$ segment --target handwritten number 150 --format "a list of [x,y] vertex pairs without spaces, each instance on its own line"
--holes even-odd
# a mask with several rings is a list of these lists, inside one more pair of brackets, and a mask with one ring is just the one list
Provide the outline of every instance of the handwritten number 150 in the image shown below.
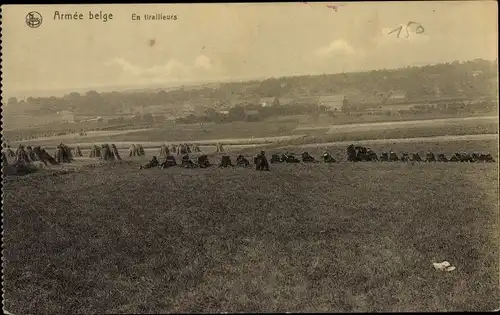
[[[420,23],[412,21],[409,21],[405,27],[406,34],[406,38],[410,37],[409,36],[408,27],[413,24],[416,24],[417,26],[415,33],[417,34],[421,34],[424,32],[424,28],[423,27]],[[397,36],[398,39],[403,27],[403,25],[401,25],[397,28],[396,28],[387,34],[389,35],[397,31],[398,31]]]

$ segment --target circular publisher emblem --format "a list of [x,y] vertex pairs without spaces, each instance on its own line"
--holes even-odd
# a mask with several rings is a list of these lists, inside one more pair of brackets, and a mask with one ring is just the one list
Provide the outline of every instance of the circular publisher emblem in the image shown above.
[[31,28],[35,28],[39,27],[42,23],[42,19],[43,21],[41,14],[35,11],[31,11],[33,12],[29,12],[26,17],[26,24]]

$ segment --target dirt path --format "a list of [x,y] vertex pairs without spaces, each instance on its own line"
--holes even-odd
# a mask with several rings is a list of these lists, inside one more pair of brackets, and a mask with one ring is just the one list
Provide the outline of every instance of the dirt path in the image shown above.
[[370,130],[391,129],[395,129],[403,127],[410,128],[412,127],[429,125],[432,126],[447,125],[468,122],[493,122],[498,121],[498,116],[481,116],[479,117],[449,118],[441,119],[412,120],[408,121],[378,122],[363,123],[336,125],[310,126],[301,126],[296,128],[295,131],[306,130],[314,130],[329,129],[327,134],[343,131],[357,131]]

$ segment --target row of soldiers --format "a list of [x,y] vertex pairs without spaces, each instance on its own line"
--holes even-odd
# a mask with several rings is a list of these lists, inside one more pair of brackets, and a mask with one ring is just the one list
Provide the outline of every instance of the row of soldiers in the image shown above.
[[[347,150],[347,161],[376,161],[431,162],[495,162],[490,153],[484,154],[475,153],[471,154],[465,153],[456,153],[448,160],[444,154],[435,155],[430,149],[426,155],[425,160],[420,157],[419,153],[415,153],[410,156],[407,152],[404,152],[400,158],[393,150],[381,153],[380,158],[369,148],[349,146]],[[302,152],[300,161],[293,153],[287,152],[283,154],[272,154],[270,163],[314,163],[319,162],[308,152]],[[188,168],[201,167],[207,167],[211,165],[206,154],[199,156],[197,163],[191,160],[188,153],[182,156],[180,166]],[[229,155],[223,155],[220,160],[219,167],[250,167],[250,162],[242,155],[238,155],[234,166]],[[164,162],[160,163],[155,156],[146,166],[141,166],[141,168],[146,168],[157,167],[164,168],[177,165],[174,155],[167,155]],[[264,150],[253,159],[257,170],[269,170],[269,166]],[[324,163],[335,163],[340,162],[327,152],[322,153],[322,159]],[[355,148],[354,154],[350,149]]]
[[[198,156],[197,160],[193,161],[187,152],[181,158],[180,166],[186,168],[205,168],[212,165],[209,160],[207,155],[205,154]],[[162,169],[178,165],[174,155],[167,155],[163,161],[159,162],[156,156],[153,156],[152,160],[145,165],[140,167],[140,169],[145,169],[157,167]],[[236,167],[250,167],[250,162],[242,155],[238,155],[235,166],[232,162],[230,156],[226,155],[223,155],[218,165],[219,168]],[[253,159],[257,170],[269,170],[269,164],[263,150]]]
[[419,153],[412,153],[411,155],[407,152],[403,152],[400,158],[391,148],[388,152],[382,152],[379,157],[372,149],[359,146],[355,146],[351,144],[346,150],[347,156],[347,160],[355,162],[364,161],[384,161],[392,162],[396,161],[409,162],[467,162],[471,163],[478,162],[485,162],[489,163],[495,161],[490,153],[479,153],[455,152],[449,160],[443,153],[436,154],[430,150],[425,154],[425,159],[421,157]]

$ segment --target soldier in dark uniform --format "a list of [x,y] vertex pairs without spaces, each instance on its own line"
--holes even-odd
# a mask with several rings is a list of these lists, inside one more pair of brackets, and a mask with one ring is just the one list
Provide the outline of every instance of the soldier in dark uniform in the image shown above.
[[307,151],[302,153],[302,161],[305,162],[315,162],[315,160],[313,156],[311,156]]
[[464,151],[461,155],[462,159],[461,158],[461,162],[470,162],[468,163],[474,162],[471,155],[469,153],[465,152]]
[[294,154],[286,152],[286,153],[282,155],[282,158],[283,162],[288,163],[300,163],[300,160],[295,157]]
[[264,151],[261,151],[254,159],[254,163],[256,166],[256,170],[263,171],[269,171],[269,164]]
[[176,166],[177,164],[177,163],[174,156],[170,154],[170,155],[167,156],[165,160],[160,166],[163,170],[163,168],[167,168],[172,166]]
[[445,155],[441,153],[442,154],[438,154],[437,161],[440,162],[448,162],[448,160]]
[[436,162],[436,159],[434,154],[430,149],[426,155],[426,158],[425,162]]
[[495,161],[490,153],[485,153],[487,154],[481,153],[473,153],[472,156],[472,158],[474,161],[486,163],[495,162]]
[[324,152],[322,156],[323,157],[323,161],[326,163],[335,163],[336,161],[328,152]]
[[221,160],[219,165],[220,169],[222,167],[233,167],[233,165],[231,161],[230,156],[226,155],[223,155],[221,158]]
[[377,155],[374,151],[369,148],[367,148],[366,154],[369,160],[372,161],[378,161],[378,159]]
[[354,145],[352,144],[348,146],[346,150],[347,158],[348,161],[352,161],[353,162],[357,161],[357,153]]
[[360,146],[356,146],[355,148],[356,152],[356,156],[355,160],[358,161],[369,161],[369,158],[367,153],[367,149],[364,147]]
[[208,156],[205,154],[204,154],[198,157],[198,164],[201,168],[205,168],[211,166],[210,161],[209,163]]
[[181,158],[181,166],[187,168],[192,168],[196,167],[195,163],[191,160],[188,154],[184,154]]
[[450,159],[449,158],[449,162],[459,162],[460,160],[460,154],[458,153],[454,153]]
[[408,154],[407,152],[403,152],[401,157],[401,161],[404,162],[409,162],[410,159]]
[[250,163],[243,155],[239,154],[236,160],[236,166],[239,167],[246,167],[250,166]]
[[389,154],[386,152],[382,152],[380,156],[380,160],[386,162],[390,161],[389,160]]
[[412,159],[410,159],[414,162],[421,162],[422,160],[418,152],[416,154],[415,152],[412,156]]
[[399,158],[395,152],[391,149],[389,155],[389,161],[398,161],[399,159]]
[[271,161],[269,162],[274,163],[281,163],[283,162],[279,155],[280,154],[273,154],[271,157]]
[[490,153],[486,153],[488,154],[481,154],[481,160],[484,162],[490,163],[495,162],[495,161]]
[[146,169],[155,167],[159,166],[159,163],[156,157],[157,156],[153,156],[151,161],[144,166],[140,166],[140,169]]

